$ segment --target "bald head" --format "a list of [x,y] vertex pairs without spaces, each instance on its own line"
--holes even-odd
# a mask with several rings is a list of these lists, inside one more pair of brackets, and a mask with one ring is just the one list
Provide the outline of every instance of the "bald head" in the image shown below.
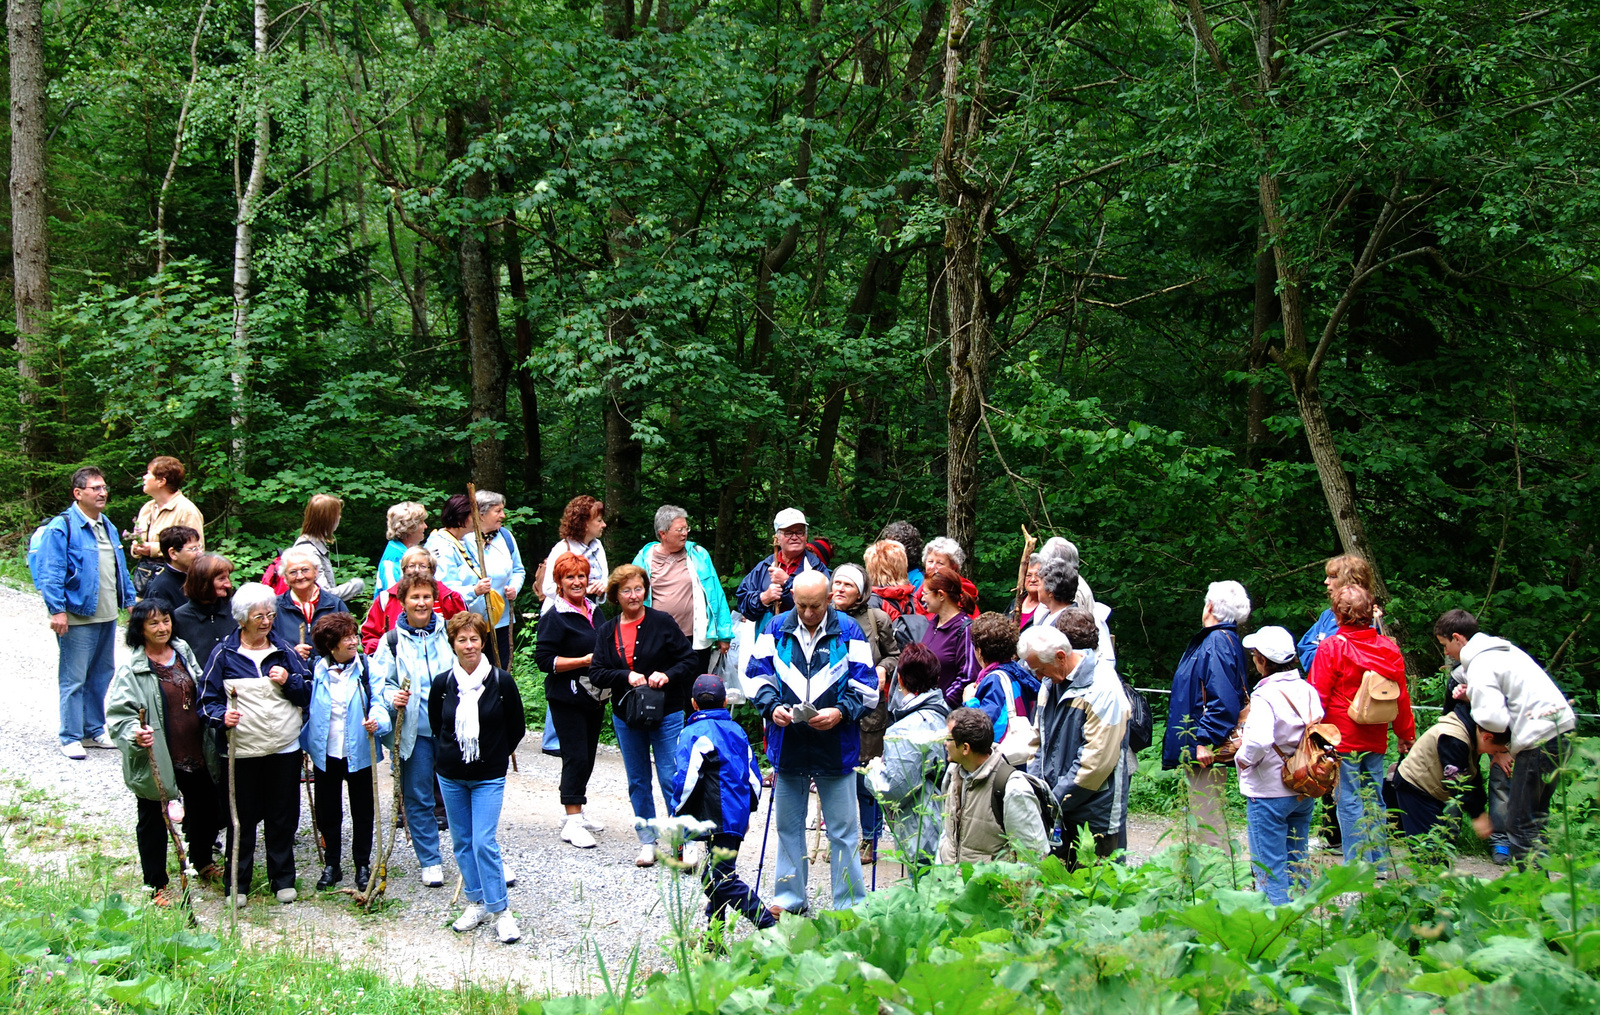
[[794,578],[792,591],[796,614],[801,623],[813,630],[819,627],[825,619],[830,590],[829,581],[819,570],[809,570]]

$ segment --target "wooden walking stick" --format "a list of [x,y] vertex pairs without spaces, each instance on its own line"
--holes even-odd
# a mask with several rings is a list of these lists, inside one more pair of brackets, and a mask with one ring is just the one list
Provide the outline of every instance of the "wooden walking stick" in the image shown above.
[[[189,885],[187,875],[187,857],[178,832],[169,812],[169,800],[154,752],[153,743],[145,748],[158,793],[163,821],[172,839],[179,865],[180,887],[183,904],[187,907],[189,903]],[[146,722],[147,712],[145,708],[140,708],[138,714],[139,723],[142,733],[148,729]]]
[[[382,837],[382,825],[378,823],[380,853],[371,873],[369,883],[366,887],[364,905],[369,913],[376,898],[386,890],[387,866],[394,846],[400,835],[399,828],[392,829],[386,845]],[[402,738],[405,723],[406,709],[402,707],[394,741],[395,745],[393,758],[395,767],[394,784],[394,808],[398,811],[403,805],[403,769],[399,746]],[[401,692],[409,692],[410,677],[403,677],[401,683]],[[373,763],[375,794],[377,782],[375,754]],[[406,834],[411,835],[408,821]]]
[[[229,871],[228,885],[231,895],[229,900],[230,930],[236,934],[239,893],[237,881],[240,826],[236,796],[236,739],[231,729],[228,733],[228,792],[232,837],[230,842]],[[237,690],[229,687],[230,710],[237,712]]]
[[1038,543],[1037,537],[1028,532],[1026,525],[1022,525],[1021,529],[1024,540],[1024,545],[1019,562],[1018,578],[1015,595],[1015,603],[1020,617],[1020,613],[1023,601],[1026,597],[1026,584],[1029,559]]
[[[384,827],[379,800],[379,786],[376,734],[368,730],[369,750],[369,759],[372,778],[373,806],[374,814],[373,821],[378,837],[377,848],[382,851],[384,840],[383,833]],[[378,876],[375,868],[370,874],[368,883],[364,888],[367,900],[367,907],[369,911]],[[398,829],[392,831],[391,838],[398,836]]]
[[[314,786],[314,769],[309,755],[302,753],[302,781],[304,785],[310,814],[314,842],[319,860],[319,866],[326,866],[326,842],[317,819]],[[306,624],[303,620],[299,626],[299,644],[305,644]]]

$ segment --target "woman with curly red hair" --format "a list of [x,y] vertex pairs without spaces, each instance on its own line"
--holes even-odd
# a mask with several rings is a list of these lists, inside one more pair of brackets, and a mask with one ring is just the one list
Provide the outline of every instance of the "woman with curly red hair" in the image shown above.
[[593,603],[603,602],[609,569],[605,551],[599,539],[607,527],[604,515],[604,502],[588,495],[580,495],[571,499],[564,509],[560,526],[560,538],[549,552],[540,570],[542,575],[541,589],[544,602],[543,611],[547,614],[563,593],[555,574],[555,564],[562,555],[570,553],[586,560],[590,569],[585,594]]

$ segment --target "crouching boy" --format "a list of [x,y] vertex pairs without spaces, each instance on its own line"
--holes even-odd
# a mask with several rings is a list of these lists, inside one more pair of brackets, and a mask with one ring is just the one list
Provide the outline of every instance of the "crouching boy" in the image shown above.
[[672,814],[714,824],[716,831],[710,835],[710,855],[704,875],[708,919],[717,922],[733,907],[761,929],[774,925],[777,917],[762,905],[756,894],[737,874],[737,854],[760,796],[761,774],[744,730],[728,715],[724,682],[713,674],[698,676],[691,690],[692,711],[678,739],[676,773],[671,796]]
[[1475,831],[1483,839],[1493,832],[1489,817],[1485,812],[1487,800],[1480,769],[1479,756],[1505,754],[1511,737],[1509,731],[1494,733],[1477,725],[1464,705],[1442,715],[1440,721],[1419,737],[1412,749],[1401,759],[1393,780],[1394,806],[1398,809],[1401,829],[1407,836],[1421,836],[1438,826],[1447,826],[1460,819],[1449,801],[1456,800],[1472,820]]

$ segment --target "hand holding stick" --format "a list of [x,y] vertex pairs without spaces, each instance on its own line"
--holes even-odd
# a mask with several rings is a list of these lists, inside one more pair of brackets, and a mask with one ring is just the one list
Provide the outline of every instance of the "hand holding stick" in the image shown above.
[[[231,931],[237,933],[237,911],[239,899],[239,887],[237,883],[238,867],[238,846],[240,834],[240,824],[236,796],[236,739],[230,731],[228,735],[228,796],[232,837],[229,843],[229,869],[228,890],[231,894],[228,903]],[[237,689],[229,687],[230,708],[228,713],[233,721],[227,724],[230,729],[237,726],[240,717],[237,700]]]

